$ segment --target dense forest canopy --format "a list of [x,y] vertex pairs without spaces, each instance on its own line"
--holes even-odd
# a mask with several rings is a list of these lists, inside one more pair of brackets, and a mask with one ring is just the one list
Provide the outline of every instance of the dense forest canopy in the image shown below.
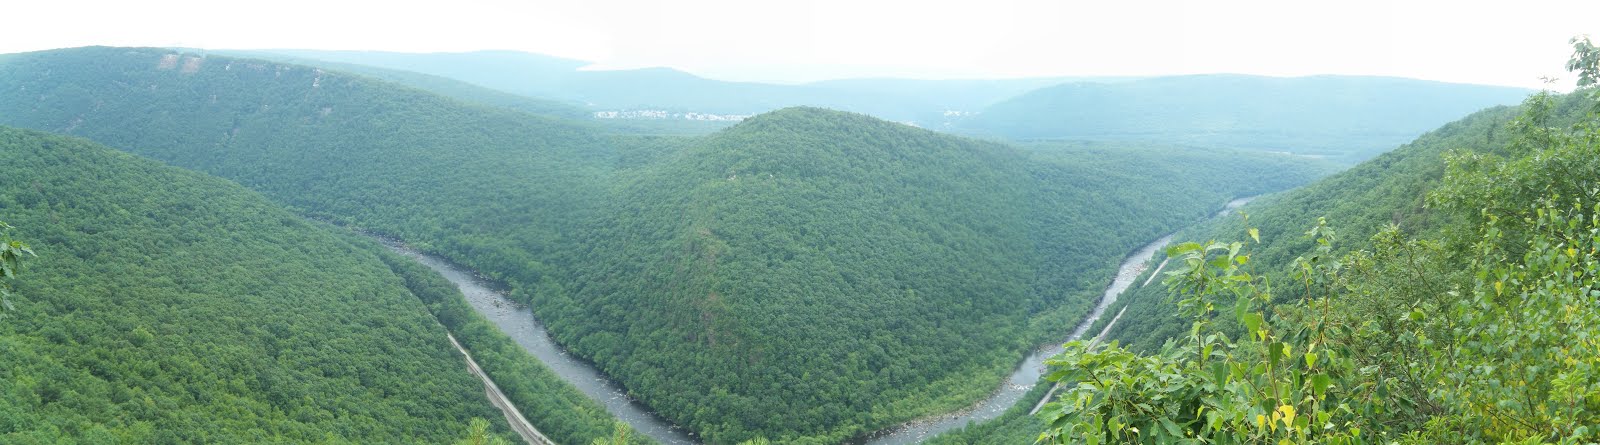
[[[561,339],[625,381],[644,400],[712,437],[742,438],[757,433],[790,441],[814,435],[836,441],[913,416],[960,406],[990,390],[1022,353],[1088,309],[1091,297],[1120,255],[1172,228],[1209,213],[1229,198],[1284,188],[1319,172],[1304,160],[1278,155],[1231,167],[1214,153],[1148,157],[1116,151],[1031,153],[996,144],[978,143],[855,114],[797,107],[762,115],[626,172],[608,211],[585,235],[575,278],[525,292]],[[1235,183],[1211,182],[1210,169],[1247,169],[1256,181]],[[1099,164],[1137,164],[1171,175],[1149,176]]]
[[0,213],[40,255],[26,259],[10,299],[16,308],[0,324],[0,443],[243,443],[247,442],[352,443],[447,442],[461,435],[470,418],[495,419],[492,433],[507,433],[502,417],[485,401],[480,383],[466,374],[461,356],[445,341],[445,333],[369,244],[354,242],[324,225],[310,223],[236,184],[142,159],[81,140],[0,126]]
[[[703,138],[608,136],[587,124],[443,97],[374,79],[303,66],[211,55],[203,57],[152,49],[86,48],[17,55],[0,64],[0,90],[26,93],[0,96],[0,120],[10,124],[80,135],[146,156],[235,180],[305,214],[390,235],[500,279],[533,308],[560,342],[594,362],[662,414],[718,444],[762,436],[786,442],[833,442],[925,414],[957,409],[988,392],[1026,349],[1059,334],[1084,312],[1120,257],[1146,241],[1208,215],[1228,199],[1292,187],[1326,172],[1326,165],[1301,157],[1206,150],[1123,150],[1111,145],[1015,147],[948,136],[864,116],[809,108],[783,109]],[[563,429],[575,435],[604,428],[583,416]],[[533,371],[528,387],[559,388]],[[524,365],[510,349],[499,349],[509,358],[502,370]],[[437,313],[448,297],[428,299]]]
[[85,48],[21,55],[0,66],[0,87],[17,93],[0,97],[0,120],[13,125],[78,135],[163,161],[229,178],[315,217],[361,226],[417,244],[424,249],[455,253],[454,258],[494,273],[482,264],[501,263],[534,270],[562,236],[596,200],[614,156],[605,140],[589,127],[556,118],[475,105],[371,79],[295,65],[213,56],[204,58],[151,49]]

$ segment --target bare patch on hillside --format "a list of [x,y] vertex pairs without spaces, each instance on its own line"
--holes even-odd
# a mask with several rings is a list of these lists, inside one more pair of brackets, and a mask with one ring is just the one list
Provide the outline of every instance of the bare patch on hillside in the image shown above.
[[203,58],[193,56],[185,57],[181,72],[185,74],[190,74],[198,72],[203,62]]

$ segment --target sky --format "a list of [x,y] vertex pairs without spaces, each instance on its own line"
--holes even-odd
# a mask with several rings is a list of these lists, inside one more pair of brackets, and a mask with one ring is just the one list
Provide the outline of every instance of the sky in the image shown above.
[[[664,66],[722,80],[798,82],[847,77],[994,78],[1049,76],[1136,76],[1219,73],[1295,76],[1319,74],[1383,75],[1445,81],[1568,90],[1574,77],[1561,68],[1572,52],[1567,40],[1580,33],[1600,37],[1600,1],[1391,1],[973,0],[674,0],[611,0],[533,1],[459,0],[432,2],[347,0],[201,1],[97,1],[53,0],[9,4],[0,31],[0,53],[92,45],[251,49],[275,48],[431,52],[517,50],[595,62],[590,70]],[[1544,84],[1543,77],[1559,78],[1558,83]]]

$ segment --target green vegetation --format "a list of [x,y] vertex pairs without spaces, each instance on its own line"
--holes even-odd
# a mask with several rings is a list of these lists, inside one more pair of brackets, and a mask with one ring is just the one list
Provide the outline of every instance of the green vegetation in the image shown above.
[[[1305,238],[1306,225],[1323,217],[1348,240],[1367,240],[1389,224],[1396,224],[1405,232],[1415,234],[1435,229],[1445,222],[1446,215],[1426,211],[1424,197],[1442,179],[1445,168],[1442,158],[1449,149],[1490,152],[1509,143],[1513,132],[1506,128],[1518,112],[1514,107],[1499,107],[1482,111],[1423,135],[1414,141],[1352,168],[1298,189],[1259,199],[1244,208],[1263,243],[1252,247],[1252,259],[1260,264],[1285,265],[1314,246],[1314,240]],[[1117,304],[1129,306],[1123,321],[1111,329],[1109,336],[1139,350],[1152,351],[1167,339],[1185,334],[1189,324],[1175,315],[1167,296],[1167,288],[1154,284],[1129,290]],[[1245,230],[1243,219],[1235,216],[1196,227],[1179,235],[1178,239],[1233,239]],[[1334,245],[1334,254],[1343,254],[1360,245],[1353,243]]]
[[457,445],[507,445],[509,442],[498,436],[492,435],[489,431],[490,423],[482,418],[473,418],[469,423],[469,431],[467,437],[453,443]]
[[15,279],[20,267],[23,257],[35,255],[29,246],[18,240],[10,239],[10,230],[14,228],[0,220],[0,319],[6,318],[8,312],[15,309],[13,304],[9,301],[11,286],[10,280]]
[[[1304,162],[1279,155],[1246,167],[1259,183],[1209,183],[1211,172],[1180,173],[1182,163],[1222,160],[1196,152],[1164,159],[1072,151],[1032,153],[942,135],[848,113],[798,107],[762,115],[622,175],[625,179],[605,216],[584,238],[575,277],[521,290],[563,343],[623,380],[639,398],[717,442],[735,442],[760,434],[783,441],[837,441],[920,415],[961,407],[991,390],[1022,353],[1059,329],[1030,329],[1030,320],[1065,320],[1081,316],[1120,255],[1170,229],[1207,214],[1228,197],[1285,187],[1308,175]],[[1101,167],[1136,160],[1173,174],[1162,178]]]
[[[1291,156],[1189,150],[1174,154],[1099,146],[1045,145],[1027,150],[947,136],[863,116],[815,109],[789,109],[761,116],[707,137],[602,136],[589,125],[449,99],[363,77],[247,59],[183,56],[157,49],[88,48],[17,55],[0,64],[0,90],[27,93],[0,96],[0,121],[34,128],[72,133],[171,163],[234,179],[308,215],[385,234],[483,272],[531,305],[559,342],[593,362],[660,413],[716,444],[766,437],[782,443],[833,442],[929,413],[962,407],[991,390],[1027,348],[1054,337],[1085,312],[1124,252],[1205,216],[1230,198],[1288,188],[1324,172],[1324,165]],[[449,295],[433,294],[409,278],[407,284],[470,349],[534,423],[557,440],[580,443],[608,434],[607,422],[498,336]]]
[[27,93],[0,97],[0,120],[13,125],[78,135],[166,162],[232,179],[310,216],[380,232],[518,284],[535,282],[551,265],[541,264],[599,199],[614,157],[605,140],[584,124],[486,106],[481,107],[368,78],[247,59],[185,56],[154,49],[84,48],[19,55],[0,67],[0,89]]
[[1521,89],[1374,77],[1327,76],[1280,78],[1234,75],[1206,75],[1143,79],[1112,83],[1072,83],[1033,91],[986,108],[981,113],[954,123],[955,132],[1023,139],[1141,140],[1317,155],[1348,163],[1364,160],[1453,119],[1488,106],[1516,103],[1529,92]]
[[[1495,110],[1472,117],[1354,170],[1255,207],[1255,215],[1233,226],[1235,242],[1184,243],[1172,248],[1168,275],[1179,315],[1189,326],[1154,352],[1143,356],[1118,346],[1091,348],[1075,342],[1052,364],[1061,368],[1050,379],[1068,383],[1059,403],[1046,408],[1043,441],[1053,443],[1139,442],[1144,443],[1593,443],[1600,436],[1600,261],[1600,109],[1590,88],[1565,97],[1534,95],[1518,112]],[[1326,210],[1299,242],[1278,218]],[[1572,66],[1587,80],[1597,71],[1593,48],[1579,44]],[[1444,140],[1463,144],[1440,157]],[[1337,213],[1337,206],[1360,206],[1361,212]],[[1366,181],[1367,188],[1333,188],[1358,181]],[[1343,202],[1306,198],[1331,193]],[[1293,260],[1276,259],[1300,246]]]
[[[10,297],[16,311],[0,327],[0,443],[46,443],[445,442],[457,436],[470,417],[501,419],[433,320],[367,244],[353,243],[324,226],[311,224],[235,184],[137,158],[80,140],[0,127],[0,212],[41,255],[29,260]],[[499,421],[493,434],[509,430]]]
[[[1286,265],[1315,246],[1315,241],[1304,236],[1305,226],[1323,218],[1349,242],[1334,245],[1332,254],[1341,255],[1367,246],[1359,241],[1370,239],[1393,223],[1407,236],[1422,236],[1442,230],[1454,223],[1454,215],[1427,209],[1426,194],[1440,184],[1446,169],[1445,154],[1453,150],[1506,156],[1518,137],[1516,129],[1523,107],[1498,107],[1485,110],[1444,126],[1390,152],[1299,189],[1260,199],[1243,209],[1250,217],[1250,226],[1258,229],[1263,243],[1252,247],[1252,259],[1261,264]],[[1173,314],[1165,287],[1153,285],[1131,290],[1118,303],[1129,306],[1124,321],[1134,320],[1138,323],[1119,323],[1108,335],[1137,350],[1152,351],[1166,340],[1185,333],[1189,324]],[[1547,126],[1571,126],[1584,117],[1591,107],[1582,97],[1573,97],[1545,102]],[[1246,228],[1242,219],[1235,217],[1196,227],[1180,235],[1178,239],[1233,239]],[[1267,270],[1279,275],[1278,280],[1288,279],[1281,267]]]
[[998,417],[984,422],[970,423],[965,427],[942,433],[927,440],[924,445],[978,445],[1001,444],[1022,444],[1034,442],[1046,425],[1039,417],[1028,415],[1034,404],[1048,393],[1052,386],[1052,382],[1041,380],[1014,405]]
[[[559,443],[586,443],[592,438],[611,435],[615,424],[622,424],[609,415],[599,403],[589,398],[576,388],[564,382],[548,368],[470,307],[454,284],[415,261],[386,251],[381,251],[379,258],[403,279],[405,287],[423,302],[436,319],[453,333],[461,344],[469,350],[479,365],[507,397],[541,433]],[[628,437],[628,443],[643,445],[653,443],[648,437],[636,435]]]

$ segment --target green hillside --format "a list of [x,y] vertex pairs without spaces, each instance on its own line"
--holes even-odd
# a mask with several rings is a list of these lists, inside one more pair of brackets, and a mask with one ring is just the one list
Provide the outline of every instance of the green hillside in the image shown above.
[[391,235],[502,280],[533,308],[561,343],[594,362],[658,412],[718,444],[759,436],[786,441],[833,442],[907,419],[963,406],[991,389],[1027,348],[1058,334],[1085,311],[1122,254],[1147,241],[1203,217],[1230,198],[1293,187],[1325,172],[1325,165],[1295,157],[1218,151],[1116,150],[1101,146],[1029,150],[953,137],[853,114],[801,108],[767,114],[704,138],[604,136],[590,125],[450,99],[364,77],[258,60],[186,56],[155,49],[87,48],[17,55],[0,64],[0,90],[27,93],[0,96],[0,122],[80,135],[177,165],[227,177],[311,216]]
[[447,442],[464,435],[469,418],[493,419],[496,431],[511,434],[433,318],[368,244],[355,244],[320,225],[311,224],[234,183],[162,165],[76,139],[0,127],[0,217],[17,228],[12,235],[31,244],[38,257],[28,258],[10,299],[17,309],[0,322],[0,443],[238,443],[257,442],[378,443]]
[[[1222,443],[1590,443],[1599,438],[1600,401],[1600,309],[1600,142],[1600,98],[1592,86],[1564,96],[1537,93],[1518,108],[1490,109],[1449,125],[1356,168],[1246,208],[1250,216],[1196,230],[1183,238],[1208,241],[1181,243],[1168,250],[1174,259],[1165,274],[1173,297],[1161,304],[1158,290],[1136,292],[1119,337],[1134,340],[1139,354],[1117,346],[1098,348],[1069,344],[1052,379],[1071,384],[1043,414],[1044,442],[1201,440]],[[1566,67],[1578,73],[1580,87],[1597,83],[1600,56],[1587,39],[1573,39],[1574,55]]]
[[309,215],[388,234],[489,272],[504,272],[487,264],[510,265],[537,278],[542,262],[601,190],[613,156],[605,140],[590,127],[560,119],[471,104],[371,79],[299,66],[217,56],[183,56],[158,49],[84,48],[23,54],[0,66],[0,90],[26,92],[0,98],[0,123],[77,135],[177,165],[229,178]]
[[[1592,239],[1580,234],[1593,228],[1594,181],[1600,174],[1594,142],[1595,100],[1579,93],[1521,107],[1496,107],[1445,125],[1397,149],[1305,187],[1263,198],[1243,208],[1249,220],[1236,216],[1184,230],[1176,240],[1245,240],[1248,262],[1238,270],[1267,280],[1243,295],[1274,292],[1273,307],[1265,309],[1268,331],[1250,331],[1252,312],[1236,312],[1232,288],[1217,284],[1216,309],[1201,331],[1231,337],[1237,346],[1212,345],[1219,351],[1231,351],[1246,370],[1262,346],[1245,337],[1265,332],[1285,342],[1293,366],[1285,379],[1331,376],[1332,388],[1318,394],[1309,379],[1290,396],[1270,402],[1304,408],[1314,399],[1326,406],[1346,404],[1321,423],[1330,427],[1298,437],[1336,441],[1346,437],[1403,437],[1403,443],[1522,438],[1579,440],[1594,433],[1572,429],[1595,419],[1595,406],[1516,403],[1486,408],[1493,400],[1559,400],[1565,395],[1595,394],[1593,378],[1566,390],[1537,385],[1500,386],[1506,375],[1592,376],[1593,350],[1576,353],[1592,334],[1592,325],[1547,322],[1594,316],[1593,311],[1555,312],[1544,305],[1591,293],[1595,281]],[[1080,363],[1101,373],[1133,372],[1125,382],[1096,388],[1120,403],[1192,403],[1215,407],[1233,397],[1268,397],[1266,389],[1252,396],[1213,386],[1201,390],[1183,386],[1175,373],[1211,374],[1214,368],[1192,368],[1190,329],[1195,316],[1179,306],[1193,291],[1175,297],[1159,276],[1151,285],[1130,289],[1112,310],[1128,309],[1108,338],[1147,355],[1149,362],[1131,360],[1116,350],[1070,356],[1061,365],[1065,371]],[[1082,419],[1048,408],[1037,418],[1018,412],[936,438],[938,444],[1024,443],[1036,440],[1055,418]],[[1163,417],[1179,431],[1195,431],[1190,415],[1155,408],[1122,418],[1123,424],[1153,430]],[[1567,255],[1564,245],[1574,246],[1568,271],[1556,269],[1544,291],[1520,275],[1541,271],[1543,254]],[[1524,294],[1493,303],[1476,299],[1493,283],[1485,275],[1524,280]],[[1215,415],[1213,436],[1245,437],[1250,419],[1228,427],[1225,415]],[[1081,442],[1091,430],[1071,430],[1071,423],[1050,441]],[[1452,374],[1457,361],[1490,364],[1482,373]],[[1299,367],[1311,341],[1326,365]],[[1521,352],[1492,347],[1474,332],[1491,332],[1495,342],[1516,342]],[[1298,262],[1309,258],[1315,272],[1309,286],[1295,272]],[[1131,375],[1164,379],[1142,392],[1121,392],[1148,383]],[[1538,222],[1558,214],[1583,215],[1559,225]],[[1079,401],[1085,415],[1115,409]],[[1484,238],[1490,215],[1508,222],[1494,225],[1496,237]],[[1521,429],[1518,421],[1548,422],[1549,428]],[[1322,219],[1327,225],[1315,238],[1304,233]],[[1247,388],[1249,378],[1235,374],[1232,388]],[[1180,260],[1172,261],[1162,275],[1184,270]],[[1249,237],[1246,227],[1257,229],[1259,243]],[[1541,239],[1546,229],[1565,234]],[[1198,394],[1208,401],[1197,403],[1186,397]],[[1318,238],[1332,242],[1320,249]]]
[[[1095,165],[1132,162],[1139,157],[1107,158],[1085,153],[1032,154],[1001,145],[978,143],[854,114],[798,107],[761,115],[628,173],[607,216],[586,237],[575,278],[531,291],[533,302],[561,340],[623,380],[643,400],[717,442],[733,442],[757,433],[790,441],[808,437],[836,441],[916,416],[956,408],[988,392],[1024,351],[1084,312],[1121,253],[1213,210],[1229,197],[1289,186],[1317,172],[1304,162],[1283,156],[1230,167],[1223,157],[1142,158],[1173,174],[1151,177]],[[1217,171],[1250,171],[1258,179],[1242,183],[1209,182]],[[1050,329],[1031,329],[1028,321],[1041,319]]]
[[[1288,264],[1315,248],[1315,241],[1304,233],[1322,217],[1338,234],[1339,241],[1330,253],[1337,255],[1372,247],[1369,240],[1391,224],[1410,236],[1435,236],[1454,222],[1452,214],[1429,210],[1426,200],[1430,191],[1438,187],[1446,171],[1446,152],[1506,153],[1518,137],[1513,122],[1525,108],[1521,107],[1499,107],[1485,110],[1446,125],[1388,153],[1307,186],[1254,202],[1242,210],[1250,215],[1249,226],[1258,229],[1262,242],[1254,247],[1253,259],[1275,267],[1272,272],[1280,280],[1289,278]],[[1173,315],[1165,287],[1153,285],[1131,291],[1123,302],[1129,306],[1125,320],[1138,320],[1113,327],[1111,337],[1150,350],[1166,339],[1187,329],[1187,324]],[[1180,238],[1195,239],[1235,239],[1246,230],[1243,219],[1235,217],[1187,230]],[[1566,126],[1584,118],[1591,104],[1577,95],[1553,102],[1550,120],[1551,125]]]
[[1319,155],[1350,164],[1369,158],[1463,115],[1491,106],[1514,104],[1529,92],[1516,88],[1458,84],[1394,78],[1341,76],[1282,78],[1236,75],[1204,75],[1154,78],[1111,83],[1074,83],[1036,90],[991,106],[976,115],[954,123],[955,132],[1023,139],[1138,140]]

